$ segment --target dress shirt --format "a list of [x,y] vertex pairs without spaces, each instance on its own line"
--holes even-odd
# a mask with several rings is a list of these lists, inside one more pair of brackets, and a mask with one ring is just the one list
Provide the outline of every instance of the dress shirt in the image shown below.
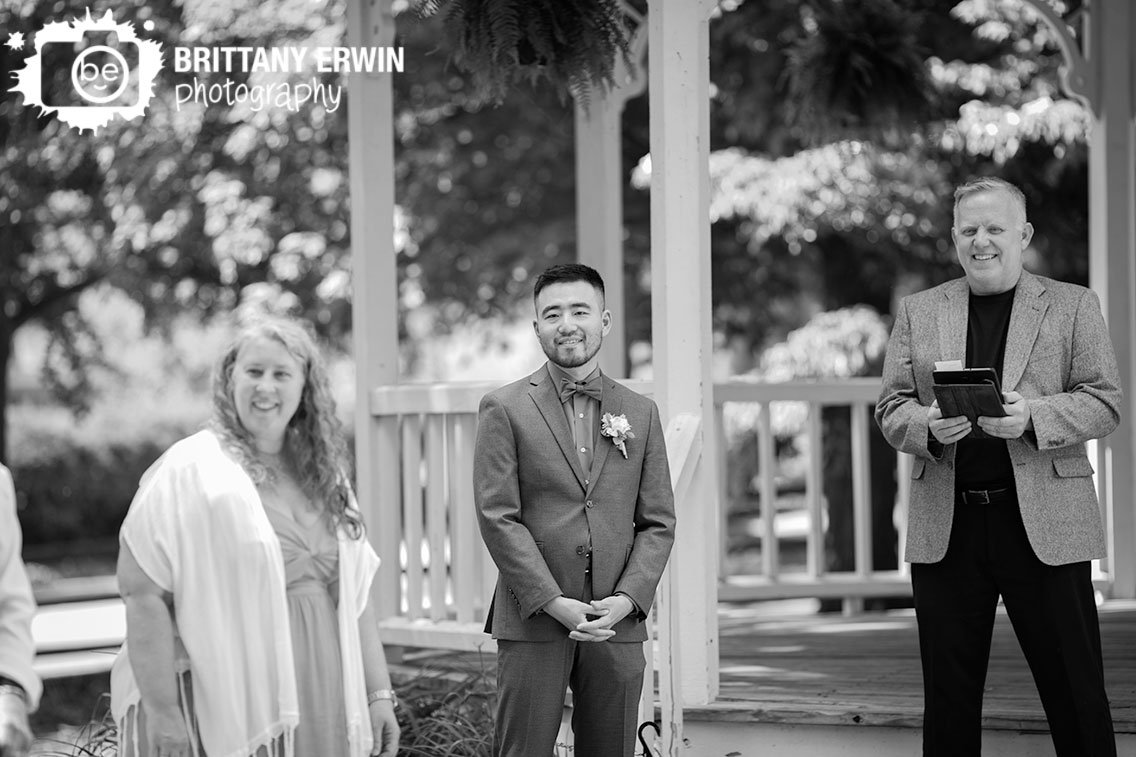
[[[601,401],[580,392],[575,392],[566,400],[561,401],[569,427],[572,431],[574,445],[586,478],[585,485],[590,484],[595,443],[598,432]],[[549,373],[556,383],[558,391],[564,382],[574,381],[562,368],[549,361]],[[581,383],[600,382],[601,373],[597,366]]]

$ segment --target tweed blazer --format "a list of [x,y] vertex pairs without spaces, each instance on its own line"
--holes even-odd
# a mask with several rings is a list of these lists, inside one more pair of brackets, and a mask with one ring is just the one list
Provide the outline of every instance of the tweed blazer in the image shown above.
[[[1016,288],[1010,319],[1002,375],[1002,390],[1019,392],[1028,404],[1033,424],[1020,438],[1007,441],[1023,523],[1033,550],[1044,563],[1056,565],[1082,561],[1106,555],[1102,519],[1084,442],[1108,435],[1119,422],[1122,395],[1115,356],[1096,294],[1088,289],[1023,272]],[[896,315],[883,370],[883,389],[874,416],[891,446],[914,456],[905,560],[925,564],[941,560],[947,550],[954,512],[956,444],[943,446],[928,431],[927,408],[934,401],[932,372],[936,361],[965,360],[970,289],[965,277],[902,299]]]
[[617,593],[626,593],[640,609],[615,625],[615,642],[641,642],[647,638],[643,621],[653,602],[655,591],[673,544],[675,520],[673,495],[660,416],[655,403],[603,375],[600,413],[625,414],[636,437],[626,441],[626,459],[606,437],[597,441],[590,477],[582,470],[555,383],[544,365],[532,375],[487,394],[481,401],[474,457],[474,490],[480,530],[500,573],[485,629],[497,639],[545,642],[566,636],[569,631],[541,608],[557,596],[583,599],[587,550],[592,547],[592,591],[596,600]]

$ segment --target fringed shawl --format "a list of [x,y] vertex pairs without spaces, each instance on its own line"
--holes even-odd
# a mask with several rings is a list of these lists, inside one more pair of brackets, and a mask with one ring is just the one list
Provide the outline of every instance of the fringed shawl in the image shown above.
[[[201,747],[209,757],[247,757],[262,749],[273,757],[293,756],[292,735],[299,719],[282,553],[254,485],[243,469],[224,452],[215,434],[205,430],[175,444],[145,473],[119,534],[148,578],[173,595],[176,630],[186,652],[193,690],[193,713],[183,713],[200,728]],[[339,631],[349,743],[349,757],[366,757],[373,743],[367,708],[358,625],[379,560],[365,539],[350,539],[339,529]],[[124,644],[112,672],[112,708],[123,746],[139,736],[129,732],[140,696]]]

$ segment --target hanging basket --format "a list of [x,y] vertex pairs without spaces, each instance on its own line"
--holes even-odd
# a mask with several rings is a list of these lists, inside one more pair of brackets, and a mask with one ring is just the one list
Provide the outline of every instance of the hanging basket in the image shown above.
[[481,103],[501,103],[515,85],[522,82],[536,84],[543,80],[586,105],[593,91],[605,91],[614,85],[614,68],[619,55],[631,69],[629,34],[620,0],[412,0],[412,6],[422,17],[442,13],[452,63],[471,76],[475,89],[474,98]]
[[786,75],[791,104],[790,117],[807,140],[817,142],[849,137],[869,137],[918,120],[927,113],[930,100],[930,82],[922,52],[917,43],[913,16],[899,8],[893,0],[861,0],[854,4],[836,0],[817,5],[807,35],[790,50]]

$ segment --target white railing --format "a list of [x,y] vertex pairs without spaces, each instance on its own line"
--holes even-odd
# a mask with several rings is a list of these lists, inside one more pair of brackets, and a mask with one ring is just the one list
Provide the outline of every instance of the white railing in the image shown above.
[[[879,390],[878,378],[768,384],[733,381],[714,385],[714,429],[722,443],[718,474],[723,525],[728,513],[725,454],[726,419],[738,402],[755,419],[761,559],[760,572],[741,574],[721,570],[719,596],[724,601],[798,597],[839,597],[854,607],[857,597],[909,593],[909,581],[904,570],[874,571],[871,567],[872,548],[868,433],[873,422],[870,413]],[[386,557],[379,575],[384,635],[392,644],[463,649],[494,648],[481,628],[497,574],[478,533],[472,491],[472,455],[479,399],[499,384],[481,383],[391,386],[375,388],[370,395],[371,414],[381,440],[373,464],[385,496],[371,506],[372,529],[376,529],[379,552]],[[822,488],[821,409],[830,405],[851,407],[851,464],[853,487],[854,571],[829,573],[824,565],[825,507]],[[803,509],[788,513],[803,525],[795,531],[785,527],[785,513],[778,514],[774,415],[792,407],[803,413],[807,454]],[[806,555],[804,571],[786,571],[782,558],[783,544],[803,541]],[[905,500],[909,464],[899,455],[899,512]],[[626,382],[637,391],[650,394],[650,382]],[[724,544],[706,560],[723,565]]]
[[[857,378],[775,383],[731,381],[714,385],[715,424],[722,458],[718,461],[723,543],[719,548],[720,581],[719,598],[725,602],[800,597],[842,598],[852,610],[864,596],[909,595],[910,582],[900,554],[895,570],[874,570],[872,564],[873,551],[870,434],[875,433],[872,412],[880,391],[879,378]],[[743,574],[731,573],[725,560],[730,498],[727,488],[727,425],[737,425],[739,417],[753,417],[756,440],[757,499],[760,504],[760,516],[757,520],[761,559],[761,572]],[[830,572],[825,563],[827,508],[825,503],[822,412],[825,407],[847,407],[850,415],[850,454],[852,513],[852,570]],[[786,496],[779,491],[774,417],[779,414],[789,418],[782,425],[802,427],[806,461],[804,476],[804,508],[786,511],[777,504]],[[888,451],[896,460],[895,516],[898,544],[902,545],[911,464],[909,456]],[[803,570],[787,571],[780,549],[786,541],[804,541],[805,557]],[[733,424],[726,423],[733,409]]]

